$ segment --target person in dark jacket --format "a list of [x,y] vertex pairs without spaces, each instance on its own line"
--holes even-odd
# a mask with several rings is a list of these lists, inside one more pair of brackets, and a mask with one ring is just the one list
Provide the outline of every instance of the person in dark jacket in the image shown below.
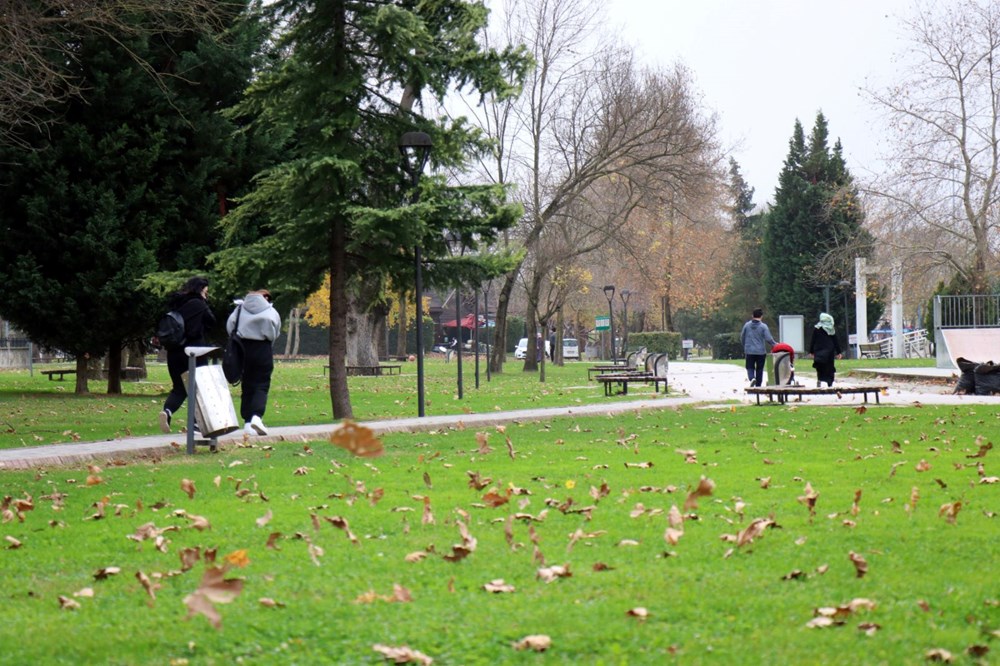
[[247,294],[230,315],[226,325],[227,333],[232,334],[235,329],[242,342],[244,351],[240,413],[245,422],[244,431],[246,435],[266,435],[267,431],[262,419],[265,413],[274,365],[273,358],[273,343],[280,333],[281,327],[280,316],[272,305],[270,292],[265,288]]
[[836,370],[834,360],[842,358],[842,352],[839,342],[836,337],[833,317],[827,313],[821,313],[817,324],[815,325],[808,352],[813,356],[813,365],[817,373],[817,389],[825,382],[832,388]]
[[[205,334],[217,321],[207,302],[208,280],[200,276],[189,279],[180,290],[171,296],[167,308],[179,312],[184,320],[184,343],[178,347],[167,351],[167,365],[172,384],[172,388],[159,415],[159,424],[162,432],[167,433],[171,432],[171,420],[173,415],[181,406],[187,397],[186,387],[181,375],[188,370],[188,358],[183,351],[185,346],[207,346]],[[198,358],[197,365],[207,364],[207,358],[203,356]]]
[[762,386],[763,373],[767,352],[775,343],[767,325],[762,320],[763,310],[757,307],[752,313],[752,318],[745,323],[741,332],[741,342],[745,351],[747,376],[751,386]]

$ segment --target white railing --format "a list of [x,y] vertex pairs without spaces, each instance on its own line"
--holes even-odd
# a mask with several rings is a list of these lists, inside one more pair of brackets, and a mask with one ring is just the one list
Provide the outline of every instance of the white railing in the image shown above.
[[[903,334],[903,357],[907,358],[920,357],[930,357],[930,345],[926,329],[917,329]],[[881,356],[889,358],[894,357],[894,337],[889,337],[879,341]]]

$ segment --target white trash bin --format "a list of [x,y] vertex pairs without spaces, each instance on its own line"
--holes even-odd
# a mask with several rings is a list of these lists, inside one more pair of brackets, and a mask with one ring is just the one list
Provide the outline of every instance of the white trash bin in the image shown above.
[[[221,365],[216,364],[196,367],[196,422],[203,437],[213,438],[239,429],[238,420],[228,383],[225,378]],[[187,384],[187,371],[183,376],[183,382]]]

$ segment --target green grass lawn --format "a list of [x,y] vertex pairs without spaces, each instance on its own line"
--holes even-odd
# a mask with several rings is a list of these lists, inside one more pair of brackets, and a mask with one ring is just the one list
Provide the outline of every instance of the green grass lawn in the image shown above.
[[[73,381],[49,381],[37,371],[32,377],[27,371],[0,371],[0,449],[78,441],[94,441],[159,433],[156,419],[171,384],[164,364],[151,363],[147,381],[123,383],[123,396],[106,396],[104,382],[90,381],[91,395],[75,396]],[[540,383],[537,373],[524,373],[522,361],[508,361],[504,373],[487,378],[484,358],[480,365],[479,389],[475,388],[475,360],[467,357],[463,366],[464,399],[457,397],[457,363],[429,357],[425,365],[425,398],[427,415],[478,413],[525,408],[567,406],[657,397],[650,386],[632,384],[628,396],[605,397],[601,386],[587,379],[588,362],[570,362],[564,366],[546,365],[546,382]],[[333,423],[328,378],[322,371],[326,361],[317,359],[303,362],[276,364],[265,422],[271,426]],[[377,377],[353,377],[348,380],[355,420],[375,420],[417,416],[416,363],[403,363],[401,375]],[[858,367],[887,367],[934,363],[929,359],[874,360],[837,362],[841,377]],[[186,424],[186,406],[175,417],[174,424]],[[704,361],[742,365],[742,361]],[[238,407],[239,388],[232,389]]]
[[[0,583],[4,612],[0,641],[3,663],[214,664],[383,664],[373,645],[408,646],[444,664],[921,664],[933,650],[948,650],[958,663],[993,663],[1000,629],[998,454],[986,446],[1000,419],[993,407],[760,408],[734,407],[531,421],[488,432],[487,452],[475,430],[386,435],[384,457],[362,460],[326,442],[226,449],[219,453],[112,466],[0,473],[4,494]],[[552,646],[541,655],[512,647],[527,635],[548,635]],[[235,552],[224,576],[239,582],[204,585]],[[129,539],[152,522],[163,541]],[[731,540],[754,524],[767,527],[741,546]],[[715,486],[710,494],[689,498],[704,478]],[[488,592],[483,587],[500,578],[512,591]],[[823,612],[833,613],[830,626],[810,627]],[[205,612],[188,617],[188,604],[201,600]],[[558,565],[572,574],[545,582]],[[26,398],[25,409],[46,398]],[[109,566],[120,572],[99,580]]]
[[[33,377],[26,371],[0,371],[0,449],[77,441],[92,441],[158,433],[157,415],[171,386],[165,364],[152,364],[145,382],[123,382],[123,396],[106,396],[104,381],[90,381],[90,395],[76,396],[73,381],[49,381],[37,371]],[[538,373],[523,373],[522,362],[508,362],[504,373],[493,375],[487,382],[485,358],[480,363],[479,389],[475,387],[475,359],[466,357],[463,367],[463,400],[457,398],[457,363],[429,357],[425,364],[425,404],[427,415],[455,414],[615,401],[657,396],[651,386],[633,385],[628,396],[605,397],[601,386],[587,378],[589,363],[579,362],[546,366],[546,383],[539,382]],[[325,361],[317,359],[293,363],[276,362],[265,421],[270,426],[333,423],[328,377],[322,372]],[[371,420],[417,416],[416,363],[402,363],[401,375],[348,378],[355,420]],[[186,404],[174,418],[174,424],[186,424]],[[240,387],[232,388],[238,411]]]

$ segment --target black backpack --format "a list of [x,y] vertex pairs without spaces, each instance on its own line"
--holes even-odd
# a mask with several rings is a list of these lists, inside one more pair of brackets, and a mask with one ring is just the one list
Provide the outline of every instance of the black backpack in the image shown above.
[[185,341],[185,326],[183,316],[178,312],[173,310],[166,313],[159,321],[156,328],[155,335],[160,345],[167,350],[173,350],[182,347]]

